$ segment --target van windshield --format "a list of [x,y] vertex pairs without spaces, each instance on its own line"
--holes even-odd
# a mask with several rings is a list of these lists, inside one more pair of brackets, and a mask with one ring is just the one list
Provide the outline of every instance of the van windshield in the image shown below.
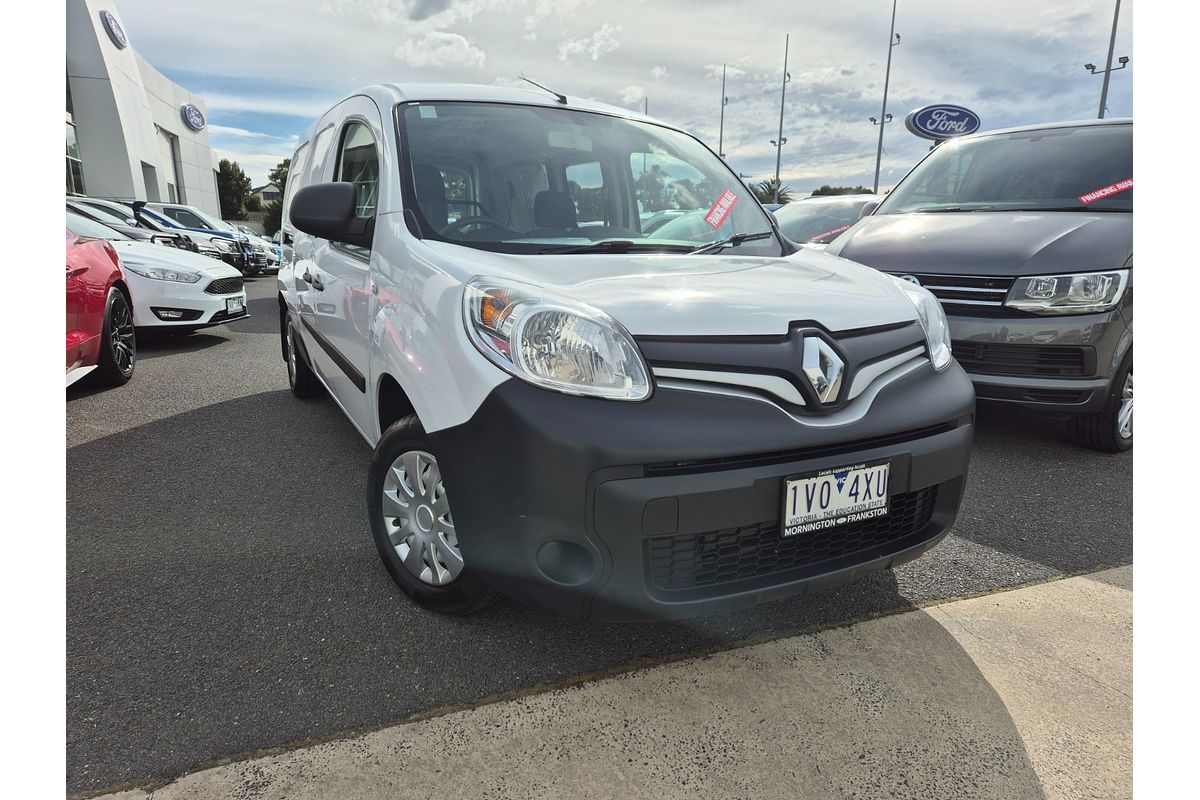
[[662,126],[596,113],[549,107],[463,102],[402,105],[399,116],[406,207],[413,210],[423,237],[484,249],[511,253],[688,252],[706,244],[734,237],[737,255],[782,255],[782,248],[767,217],[750,192],[723,162],[691,136]]
[[903,180],[880,205],[875,214],[921,212],[1022,211],[1085,211],[1132,212],[1132,124],[1112,124],[1024,131],[972,138],[940,145]]

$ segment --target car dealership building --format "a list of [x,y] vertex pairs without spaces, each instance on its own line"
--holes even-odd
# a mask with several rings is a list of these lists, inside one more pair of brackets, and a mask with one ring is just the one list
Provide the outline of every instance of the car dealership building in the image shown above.
[[113,0],[66,0],[66,120],[67,194],[81,194],[124,201],[137,200],[186,203],[220,217],[215,175],[217,161],[210,146],[205,101],[167,79],[132,48]]

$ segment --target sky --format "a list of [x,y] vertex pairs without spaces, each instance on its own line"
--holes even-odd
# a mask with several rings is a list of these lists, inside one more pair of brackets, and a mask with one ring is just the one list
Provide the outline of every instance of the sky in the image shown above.
[[[655,0],[207,0],[203,3],[119,0],[119,10],[132,45],[168,77],[206,99],[211,140],[219,155],[238,161],[257,187],[290,151],[308,124],[341,97],[362,86],[385,82],[458,82],[515,86],[521,73],[558,91],[639,110],[647,103],[650,115],[688,130],[717,150],[723,63],[727,76],[723,148],[730,166],[752,180],[774,175],[785,36],[790,34],[781,172],[784,184],[801,194],[823,184],[872,186],[879,130],[867,118],[880,117],[892,2],[885,0]],[[983,129],[1095,117],[1103,78],[1085,71],[1085,62],[1104,66],[1115,5],[1108,0],[899,0],[888,103],[895,120],[886,126],[880,186],[891,187],[928,149],[928,143],[904,129],[904,114],[924,104],[947,102],[968,106],[980,116]],[[1112,76],[1107,105],[1109,116],[1132,116],[1132,62]],[[1132,1],[1124,0],[1114,56],[1131,55]]]

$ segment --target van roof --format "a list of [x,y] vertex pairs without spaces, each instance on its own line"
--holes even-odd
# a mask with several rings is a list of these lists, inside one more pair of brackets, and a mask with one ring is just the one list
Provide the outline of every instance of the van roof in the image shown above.
[[1132,117],[1120,117],[1116,118],[1092,119],[1034,124],[980,132],[969,136],[959,137],[963,139],[970,139],[996,135],[1042,130],[1115,125],[1128,125],[1133,123]]
[[[552,93],[532,86],[507,86],[443,83],[386,83],[365,87],[346,96],[342,100],[354,96],[368,96],[383,108],[406,102],[483,102],[531,105],[589,111],[628,118],[649,121],[662,125],[667,124],[638,112],[568,94],[566,105],[560,104]],[[305,133],[304,141],[311,139],[316,124],[316,120]]]

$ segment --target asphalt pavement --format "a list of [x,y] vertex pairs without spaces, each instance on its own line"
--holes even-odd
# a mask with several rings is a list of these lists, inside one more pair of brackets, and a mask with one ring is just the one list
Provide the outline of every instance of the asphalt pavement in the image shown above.
[[1073,573],[1132,562],[1132,458],[1093,453],[1068,443],[1061,424],[981,406],[967,495],[953,534],[918,561],[822,594],[701,620],[630,626],[580,622],[506,601],[474,617],[444,618],[416,609],[394,586],[374,553],[363,499],[369,448],[329,398],[300,402],[289,394],[279,347],[273,277],[248,283],[250,318],[183,338],[145,342],[134,379],[122,388],[97,390],[87,380],[67,391],[67,792],[82,795],[133,785],[152,785],[224,760],[381,728],[413,717],[690,656]]

